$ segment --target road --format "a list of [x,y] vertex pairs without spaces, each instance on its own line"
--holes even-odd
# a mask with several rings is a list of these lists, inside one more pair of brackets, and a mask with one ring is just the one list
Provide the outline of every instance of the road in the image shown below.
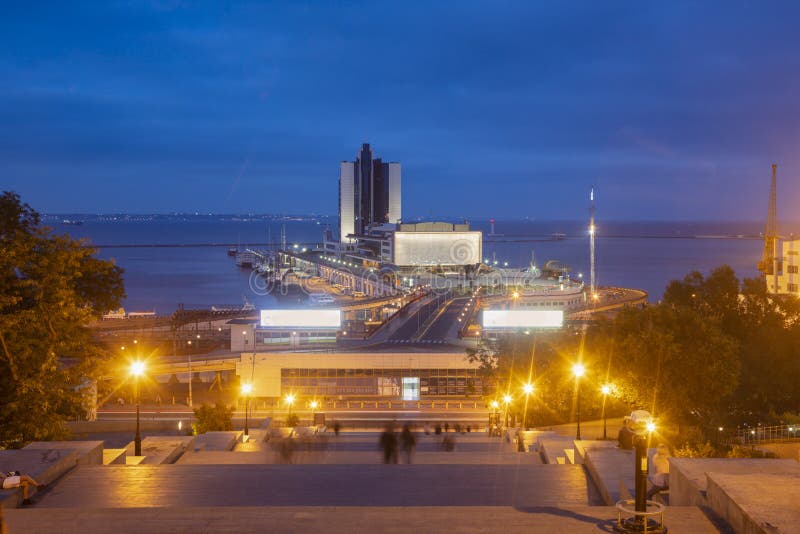
[[424,324],[426,320],[436,312],[447,297],[442,295],[424,305],[408,317],[403,325],[396,329],[394,333],[389,337],[389,341],[398,341],[409,340],[413,338]]
[[457,337],[458,325],[461,325],[458,321],[460,315],[469,301],[469,298],[454,298],[445,308],[429,327],[421,339],[435,341],[452,339]]

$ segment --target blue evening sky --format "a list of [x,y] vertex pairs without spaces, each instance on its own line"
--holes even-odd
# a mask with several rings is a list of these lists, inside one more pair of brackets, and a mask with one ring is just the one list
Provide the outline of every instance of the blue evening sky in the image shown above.
[[771,162],[778,162],[781,218],[794,218],[790,210],[800,199],[797,177],[800,166],[800,4],[793,2],[544,2],[468,1],[262,2],[122,1],[4,3],[0,28],[0,189],[12,189],[42,212],[220,212],[336,213],[338,161],[353,158],[361,142],[371,142],[379,157],[403,163],[404,214],[569,219],[585,218],[589,185],[597,184],[599,217],[607,219],[765,219]]

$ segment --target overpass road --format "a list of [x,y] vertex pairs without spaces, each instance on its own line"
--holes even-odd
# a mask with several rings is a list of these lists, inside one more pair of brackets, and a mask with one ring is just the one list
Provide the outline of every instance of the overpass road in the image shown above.
[[443,340],[454,339],[458,337],[458,329],[461,324],[458,320],[461,313],[469,303],[469,298],[456,298],[449,302],[421,337],[422,340],[439,341]]

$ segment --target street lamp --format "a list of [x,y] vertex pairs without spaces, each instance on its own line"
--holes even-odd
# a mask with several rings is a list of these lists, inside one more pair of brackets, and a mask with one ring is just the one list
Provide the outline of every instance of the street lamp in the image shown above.
[[506,394],[503,398],[505,413],[505,428],[508,428],[509,424],[509,405],[512,401],[512,397],[508,394]]
[[[526,429],[528,428],[527,421],[527,415],[529,396],[534,392],[534,386],[529,382],[523,385],[522,389],[525,396],[525,403],[523,413],[523,417],[522,426]],[[524,450],[521,438],[519,440],[520,450]]]
[[295,398],[293,394],[288,394],[285,398],[285,403],[287,404],[288,408],[288,415],[291,415],[291,409]]
[[606,405],[606,401],[608,396],[611,392],[612,388],[610,384],[606,384],[601,387],[601,391],[603,395],[602,413],[603,423],[603,440],[607,440],[607,428]]
[[311,413],[311,419],[312,425],[315,424],[314,421],[315,410],[316,410],[318,406],[318,402],[316,400],[312,400],[310,403]]
[[581,418],[580,391],[580,379],[585,373],[585,367],[580,363],[575,363],[571,369],[576,381],[576,411],[577,419],[576,440],[581,440],[581,431],[580,426]]
[[249,405],[250,395],[252,391],[252,384],[248,383],[241,384],[241,392],[245,397],[245,421],[243,438],[243,442],[247,441],[249,437],[248,419],[249,411]]
[[135,444],[135,456],[141,456],[141,446],[140,423],[140,409],[139,386],[139,377],[145,373],[145,365],[143,361],[138,360],[131,363],[130,372],[135,380],[135,391],[136,413],[136,430],[134,442]]

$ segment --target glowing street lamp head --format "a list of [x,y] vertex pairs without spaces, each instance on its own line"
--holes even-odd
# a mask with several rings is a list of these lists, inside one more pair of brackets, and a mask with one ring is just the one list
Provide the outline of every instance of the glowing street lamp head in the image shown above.
[[607,384],[601,387],[601,391],[603,395],[608,395],[611,391],[611,386]]
[[138,360],[131,363],[130,372],[133,376],[138,377],[144,374],[145,370],[145,365],[143,361]]
[[252,384],[248,383],[243,383],[241,386],[241,391],[243,395],[250,395],[252,391]]
[[288,405],[292,405],[295,399],[294,395],[293,394],[289,394],[285,397],[285,401]]
[[531,394],[533,392],[534,388],[532,384],[528,383],[527,383],[523,385],[523,392],[527,395]]
[[512,294],[513,299],[518,299],[520,295],[519,292],[515,291]]
[[656,429],[656,425],[653,421],[649,421],[648,423],[647,421],[646,428],[647,432],[651,433],[655,431]]
[[310,406],[312,409],[316,409],[318,407],[318,403],[317,401],[313,401],[310,404]]
[[585,367],[582,363],[577,363],[572,366],[572,371],[573,375],[577,378],[581,378],[585,373]]
[[506,404],[508,404],[512,401],[512,397],[510,395],[506,394],[503,398],[503,402]]
[[491,407],[495,409],[496,409],[500,406],[499,405],[498,401],[494,400],[493,402],[492,400]]

